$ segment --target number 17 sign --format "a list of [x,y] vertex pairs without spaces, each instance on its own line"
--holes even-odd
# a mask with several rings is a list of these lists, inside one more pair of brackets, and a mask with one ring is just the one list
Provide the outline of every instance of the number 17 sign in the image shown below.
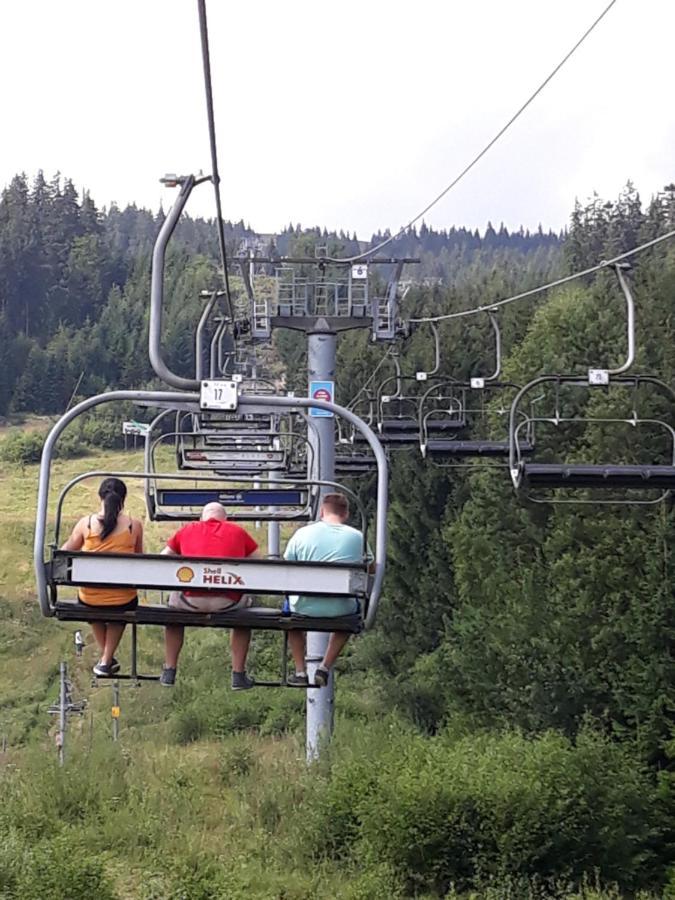
[[[309,393],[310,399],[330,402],[334,401],[334,381],[312,381],[310,384],[310,389]],[[327,410],[310,407],[310,417],[332,417],[333,413]]]

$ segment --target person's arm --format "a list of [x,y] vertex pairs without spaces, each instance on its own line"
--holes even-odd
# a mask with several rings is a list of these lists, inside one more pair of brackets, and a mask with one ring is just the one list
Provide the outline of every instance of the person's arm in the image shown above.
[[161,552],[162,555],[180,555],[180,538],[179,536],[182,529],[179,529],[179,531],[174,533],[167,541],[166,545]]
[[138,554],[143,554],[143,526],[141,521],[133,518],[132,523],[133,532],[135,537],[135,541],[134,552]]
[[62,550],[69,551],[80,551],[83,545],[85,538],[84,524],[86,519],[82,518],[77,522],[72,531],[71,534],[61,547]]
[[297,554],[295,544],[295,532],[290,538],[287,544],[283,554],[283,560],[294,561],[297,559]]
[[245,531],[244,545],[245,553],[245,558],[260,558],[261,556],[257,542],[254,539],[249,533]]
[[366,547],[366,561],[368,564],[368,570],[369,574],[374,574],[375,570],[375,566],[374,555],[371,548],[369,544]]

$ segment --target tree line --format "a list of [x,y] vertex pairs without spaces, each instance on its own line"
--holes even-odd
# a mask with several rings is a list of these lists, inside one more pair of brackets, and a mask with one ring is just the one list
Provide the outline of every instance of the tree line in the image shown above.
[[[99,209],[88,192],[79,194],[71,180],[57,175],[47,182],[41,171],[30,184],[25,175],[16,175],[0,196],[0,352],[5,363],[0,374],[0,416],[12,411],[62,412],[75,391],[84,396],[109,388],[145,386],[153,379],[146,352],[150,264],[153,241],[165,217],[162,209],[157,213],[135,207]],[[199,291],[219,287],[217,231],[212,221],[182,217],[168,257],[165,348],[171,363],[183,374],[194,370],[192,335],[200,307]],[[556,235],[488,228],[483,236],[462,228],[437,231],[423,226],[395,242],[391,251],[421,255],[420,278],[495,264],[502,255],[524,258],[543,254],[547,260],[556,254],[561,240]],[[257,236],[243,221],[225,224],[226,242],[230,256],[251,241],[261,253],[290,256],[325,243],[342,253],[357,253],[364,246],[352,235],[291,224],[277,235]]]

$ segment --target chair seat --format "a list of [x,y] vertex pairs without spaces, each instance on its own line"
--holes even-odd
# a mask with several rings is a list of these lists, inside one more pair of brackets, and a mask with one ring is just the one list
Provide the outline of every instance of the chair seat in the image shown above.
[[571,464],[525,463],[523,467],[523,477],[532,487],[595,488],[675,489],[675,465],[605,465]]
[[214,613],[202,613],[179,610],[156,604],[141,604],[134,610],[120,612],[100,607],[89,606],[75,601],[58,601],[55,608],[56,618],[62,621],[91,621],[123,622],[128,624],[165,626],[170,624],[197,627],[231,628],[235,627],[262,630],[306,630],[326,632],[335,631],[358,633],[363,629],[362,617],[359,613],[338,617],[309,617],[265,607],[254,607]]
[[[429,439],[425,446],[427,455],[438,456],[469,457],[509,457],[509,442],[496,441],[451,440],[445,439]],[[533,447],[528,444],[520,444],[520,454],[527,454],[533,452]]]

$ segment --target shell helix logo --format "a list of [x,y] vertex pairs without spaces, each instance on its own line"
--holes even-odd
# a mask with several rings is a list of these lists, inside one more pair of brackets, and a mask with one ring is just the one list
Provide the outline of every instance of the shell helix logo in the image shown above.
[[182,566],[177,570],[176,575],[178,581],[184,584],[191,582],[194,578],[195,574],[193,569],[188,566]]
[[218,568],[214,568],[204,567],[202,578],[202,584],[223,586],[227,587],[244,586],[244,581],[241,575],[236,573]]

